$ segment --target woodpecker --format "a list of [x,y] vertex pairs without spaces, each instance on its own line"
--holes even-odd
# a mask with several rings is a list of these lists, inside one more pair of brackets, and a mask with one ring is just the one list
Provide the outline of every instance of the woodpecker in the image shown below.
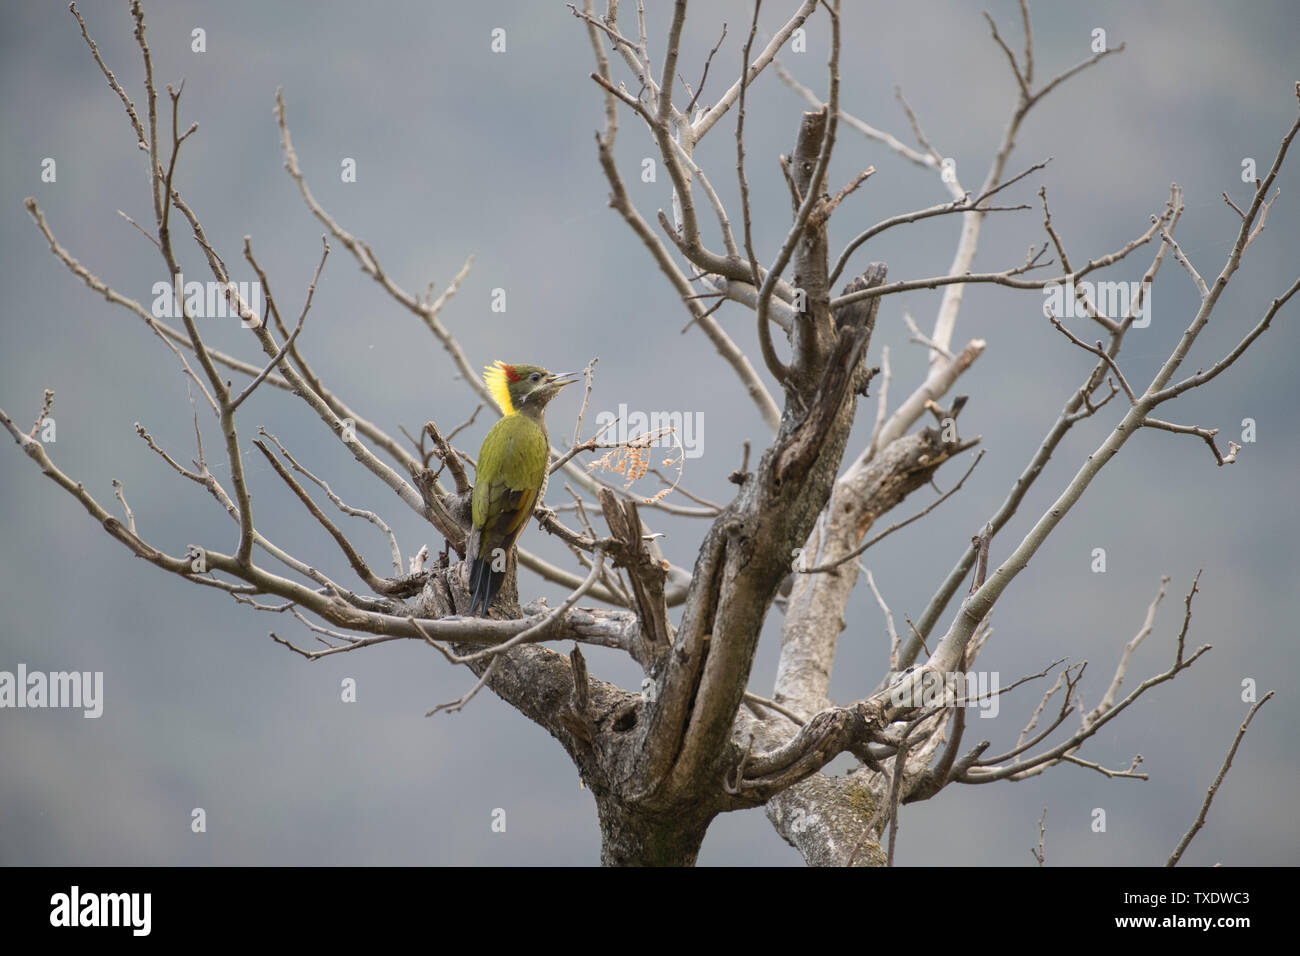
[[546,405],[567,385],[577,380],[578,373],[553,374],[540,366],[496,362],[485,368],[484,381],[504,415],[486,435],[480,450],[472,497],[472,526],[467,545],[470,568],[471,616],[486,615],[504,579],[508,555],[526,526],[535,506],[543,500],[549,472],[550,446],[544,415]]

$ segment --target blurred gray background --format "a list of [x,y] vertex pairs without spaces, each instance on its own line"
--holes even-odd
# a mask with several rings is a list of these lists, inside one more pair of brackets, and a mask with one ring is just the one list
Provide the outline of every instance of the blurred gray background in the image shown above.
[[[592,409],[704,412],[704,457],[687,462],[686,486],[725,502],[743,439],[766,440],[758,415],[699,331],[678,335],[688,314],[607,201],[592,136],[603,117],[585,27],[560,3],[173,3],[145,9],[159,83],[185,81],[181,123],[201,123],[182,151],[176,181],[223,255],[247,279],[239,248],[248,233],[287,312],[296,315],[319,256],[321,230],[285,173],[271,106],[283,86],[297,151],[317,197],[409,291],[447,282],[471,253],[476,266],[443,316],[477,367],[497,358],[570,368],[600,356]],[[98,721],[72,711],[0,710],[0,862],[11,864],[593,864],[599,856],[594,803],[556,742],[486,692],[459,715],[422,716],[472,686],[473,676],[410,641],[308,663],[271,643],[269,629],[309,643],[303,627],[177,580],[130,556],[6,439],[0,452],[0,669],[104,671],[106,708]],[[1165,573],[1173,578],[1154,633],[1135,657],[1126,688],[1167,667],[1192,575],[1204,568],[1188,645],[1215,645],[1195,668],[1151,693],[1089,743],[1082,756],[1122,769],[1139,752],[1150,781],[1115,780],[1069,765],[1025,783],[958,788],[904,810],[900,863],[1029,865],[1045,806],[1049,864],[1161,864],[1192,820],[1245,712],[1243,679],[1280,693],[1257,717],[1187,864],[1298,864],[1295,625],[1297,432],[1293,411],[1300,303],[1292,302],[1255,349],[1219,380],[1163,412],[1239,440],[1242,418],[1256,419],[1259,439],[1221,469],[1198,439],[1153,432],[1132,439],[1001,602],[981,665],[1011,680],[1061,657],[1089,660],[1083,700],[1093,706]],[[230,551],[235,525],[203,490],[177,478],[133,433],[138,420],[181,461],[195,454],[186,379],[138,319],[90,292],[52,257],[21,203],[34,195],[60,241],[104,280],[147,305],[165,270],[154,248],[116,213],[152,222],[144,158],[63,2],[10,5],[0,46],[0,240],[6,291],[0,323],[0,406],[27,428],[47,386],[56,389],[54,461],[114,509],[112,478],[122,479],[143,535],[173,554],[193,541]],[[1044,79],[1088,56],[1094,27],[1128,48],[1060,88],[1028,118],[1008,173],[1053,156],[1048,169],[1005,195],[1036,209],[989,219],[975,268],[1006,269],[1043,237],[1035,192],[1042,183],[1075,261],[1115,249],[1143,230],[1176,179],[1187,191],[1181,245],[1209,278],[1221,269],[1237,219],[1219,193],[1249,202],[1240,161],[1253,156],[1264,173],[1294,116],[1298,22],[1289,3],[1035,3],[1038,75]],[[1091,361],[1044,322],[1039,294],[969,287],[954,342],[983,336],[989,348],[955,391],[971,395],[962,432],[983,435],[987,458],[958,497],[865,555],[899,622],[917,616],[970,537],[997,505]],[[921,2],[904,5],[846,3],[843,103],[854,114],[912,141],[892,91],[898,83],[967,187],[979,185],[1010,111],[1015,84],[974,3]],[[335,244],[300,344],[337,392],[387,430],[463,422],[477,404],[438,344]],[[441,541],[360,468],[300,402],[265,387],[241,411],[245,447],[262,423],[351,504],[381,510],[408,553]],[[1265,229],[1187,365],[1192,371],[1228,349],[1296,275],[1300,154],[1293,156]],[[769,71],[753,87],[747,141],[759,258],[771,260],[789,220],[777,155],[790,150],[804,102]],[[882,217],[947,199],[937,179],[844,127],[830,179],[834,189],[870,163],[879,170],[834,217],[833,247]],[[274,540],[343,576],[335,548],[252,449],[247,453],[259,526]],[[701,100],[710,104],[736,74],[751,8],[741,2],[696,3],[688,18],[680,70],[692,85],[725,20],[729,28]],[[1122,359],[1130,381],[1143,386],[1191,318],[1197,300],[1188,277],[1170,260],[1156,285],[1152,326],[1130,333]],[[873,689],[888,659],[882,616],[864,585],[852,604],[831,692],[845,702]],[[945,273],[961,224],[948,216],[886,234],[855,260],[884,259],[894,279]],[[701,864],[799,864],[755,810],[719,817],[702,848]],[[1121,414],[1117,404],[1073,432],[992,552],[1001,559]],[[927,328],[940,298],[936,291],[886,299],[871,354],[892,346],[895,402],[921,379],[926,353],[907,341],[903,305]],[[125,3],[90,2],[83,11],[106,59],[143,109],[142,70]],[[639,182],[650,138],[624,113],[618,159],[644,215],[668,205],[667,180]],[[966,739],[1010,746],[1039,695],[1031,688],[1004,698],[998,719],[974,721]],[[697,155],[738,214],[732,113]],[[782,57],[803,82],[824,93],[828,26],[822,13],[810,24],[808,53]],[[690,567],[703,525],[657,518],[670,557]],[[781,621],[775,610],[750,680],[756,693],[770,693]],[[211,343],[261,363],[260,352],[227,321],[207,321]],[[718,317],[757,361],[751,312],[728,304]],[[629,662],[591,651],[595,674],[636,687]],[[568,393],[553,406],[552,433],[567,441],[580,396]],[[1022,45],[1015,3],[988,4],[1014,49]],[[660,64],[668,3],[650,2],[652,54]],[[200,252],[181,231],[177,244],[188,276],[205,280]],[[378,568],[388,551],[371,526],[350,526]],[[1138,280],[1154,249],[1147,247],[1104,278]],[[765,4],[760,28],[774,31],[794,1]],[[485,410],[460,440],[473,453],[493,417]],[[523,595],[562,599],[562,588],[527,577]],[[526,545],[558,561],[566,556],[534,528]],[[220,477],[217,429],[204,412],[206,449]],[[861,407],[855,448],[867,441],[875,397]],[[358,182],[339,182],[343,157],[357,160]],[[507,53],[489,51],[492,28],[506,29]],[[494,287],[508,290],[508,312],[489,310]],[[1089,571],[1094,547],[1107,549],[1107,573]],[[190,832],[192,808],[206,809],[207,833]],[[357,680],[357,703],[339,701],[345,677]],[[939,473],[946,489],[966,466],[964,458]],[[191,52],[192,28],[206,29],[207,52]],[[57,160],[57,182],[40,181],[43,158]],[[1093,808],[1106,809],[1107,832],[1091,832]],[[931,501],[923,489],[891,521]],[[506,833],[491,830],[494,809],[506,810]]]

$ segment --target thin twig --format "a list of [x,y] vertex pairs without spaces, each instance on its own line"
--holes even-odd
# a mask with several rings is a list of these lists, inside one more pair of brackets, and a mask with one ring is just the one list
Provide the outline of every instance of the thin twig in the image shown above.
[[1165,865],[1168,867],[1176,866],[1190,842],[1204,825],[1209,808],[1230,768],[1238,747],[1255,715],[1262,706],[1275,695],[1271,690],[1253,706],[1239,728],[1232,745],[1215,779],[1209,788],[1199,813],[1191,828],[1183,837]]
[[896,629],[892,612],[883,598],[875,582],[874,577],[870,569],[864,569],[865,578],[885,618],[887,629],[890,639],[890,664],[891,670],[896,670],[898,650],[900,645],[900,639]]
[[1040,834],[1037,849],[1031,848],[1030,852],[1036,860],[1040,868],[1045,865],[1045,827],[1046,809],[1045,807],[1039,821],[1038,820]]
[[1062,322],[1048,309],[1048,317],[1052,324],[1074,344],[1104,361],[1112,370],[1128,398],[1131,404],[1137,405],[1137,397],[1110,352],[1105,349],[1100,340],[1094,345],[1090,345],[1080,339],[1063,326]]
[[282,360],[292,348],[302,330],[313,299],[315,290],[330,250],[327,236],[322,236],[323,248],[322,256],[308,290],[307,296],[297,324],[280,349],[264,368],[229,405],[232,412],[242,404]]
[[712,59],[725,39],[727,32],[727,26],[724,21],[719,39],[707,56],[700,81],[691,99],[683,111],[684,115],[689,118],[694,107],[704,87]]
[[879,534],[868,540],[852,551],[828,563],[808,569],[801,573],[822,573],[834,570],[843,564],[857,557],[884,538],[896,531],[918,520],[928,514],[959,490],[984,455],[985,451],[981,450],[958,482],[949,490],[925,508],[908,518],[898,522]]
[[1215,439],[1219,429],[1209,429],[1200,427],[1179,425],[1148,416],[1143,418],[1140,424],[1145,427],[1150,427],[1179,434],[1189,434],[1202,438],[1210,448],[1219,466],[1235,462],[1237,454],[1243,447],[1234,441],[1229,441],[1229,454],[1225,456],[1219,451]]

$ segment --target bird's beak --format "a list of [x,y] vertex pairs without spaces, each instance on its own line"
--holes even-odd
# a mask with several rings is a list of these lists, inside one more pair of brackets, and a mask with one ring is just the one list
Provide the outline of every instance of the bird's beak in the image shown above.
[[550,384],[561,387],[571,384],[579,380],[585,374],[581,371],[576,372],[560,373],[551,373],[549,380]]

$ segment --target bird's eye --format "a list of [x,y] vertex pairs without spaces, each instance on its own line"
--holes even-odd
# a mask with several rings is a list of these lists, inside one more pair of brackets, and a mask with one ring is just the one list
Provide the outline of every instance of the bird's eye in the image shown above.
[[535,372],[531,376],[531,380],[535,382],[540,381],[541,375]]

